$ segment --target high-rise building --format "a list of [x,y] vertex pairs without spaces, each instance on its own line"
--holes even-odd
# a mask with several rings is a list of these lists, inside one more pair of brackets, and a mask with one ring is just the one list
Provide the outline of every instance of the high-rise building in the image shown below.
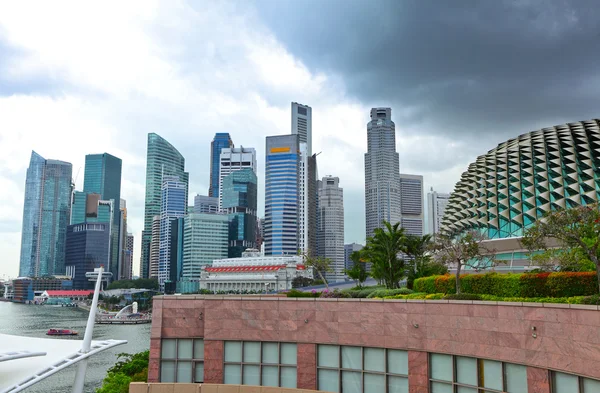
[[171,226],[172,220],[185,217],[187,205],[186,198],[187,184],[183,182],[176,176],[163,176],[162,193],[162,199],[160,217],[159,252],[158,281],[161,291],[164,290],[164,284],[166,280],[176,281],[171,279],[170,272],[171,272],[170,265],[171,259],[170,255],[171,249]]
[[72,278],[73,282],[73,289],[79,290],[88,289],[93,289],[95,283],[88,281],[86,274],[101,266],[107,266],[110,260],[111,244],[111,221],[106,222],[85,222],[67,226],[65,266],[66,264],[66,274]]
[[255,172],[250,167],[230,173],[222,181],[222,187],[220,197],[222,201],[222,212],[227,214],[229,219],[229,258],[241,257],[243,251],[249,248],[256,249],[257,197],[257,178]]
[[257,220],[257,230],[256,228],[257,233],[256,246],[257,249],[262,251],[262,247],[264,242],[264,224],[265,220],[264,218],[260,218],[258,219]]
[[187,188],[189,184],[189,175],[185,170],[185,160],[178,150],[163,138],[154,133],[149,133],[148,138],[146,172],[146,185],[145,204],[144,227],[142,234],[141,261],[140,271],[142,278],[148,278],[150,269],[150,246],[152,239],[152,228],[154,216],[160,215],[161,201],[161,189],[163,176],[178,176],[181,181],[186,184],[186,207],[187,205]]
[[127,213],[126,200],[122,198],[120,200],[120,222],[119,226],[120,230],[119,241],[119,252],[118,269],[118,273],[117,280],[129,279],[131,278],[130,265],[126,266],[125,267],[127,255],[127,238],[128,234],[127,221]]
[[301,253],[307,253],[311,255],[316,255],[317,245],[317,170],[316,155],[308,155],[308,148],[306,143],[300,143],[300,155],[298,177],[298,248]]
[[123,267],[124,279],[132,279],[133,275],[133,264],[134,240],[134,236],[131,232],[127,233],[127,237]]
[[431,192],[427,193],[428,207],[428,233],[433,235],[439,232],[446,207],[450,198],[450,194],[446,193],[439,193],[435,191],[431,187]]
[[345,244],[344,247],[344,263],[345,269],[349,269],[348,270],[352,268],[354,263],[353,262],[350,257],[353,252],[360,251],[364,246],[360,244],[355,243],[351,243],[349,244]]
[[151,232],[151,241],[149,249],[149,278],[154,278],[158,279],[159,271],[159,262],[160,228],[160,214],[153,217]]
[[419,175],[400,174],[400,190],[401,212],[401,227],[405,229],[405,233],[408,234],[418,236],[422,236],[424,232],[423,229],[424,225],[423,212],[423,177]]
[[307,147],[307,156],[312,156],[312,107],[293,102],[291,105],[292,127],[292,134],[295,134],[299,135],[299,143],[306,143]]
[[51,275],[62,275],[65,271],[65,257],[66,235],[71,211],[72,177],[72,164],[56,160],[47,160],[32,150],[30,162],[26,177],[19,275],[23,276],[36,277]]
[[182,278],[183,264],[183,252],[184,230],[184,217],[171,219],[170,223],[169,258],[170,258],[167,278],[164,283],[164,287],[165,293],[170,294],[174,293],[177,287],[177,283]]
[[222,149],[235,147],[229,133],[216,133],[211,145],[210,179],[209,191],[208,192],[209,196],[219,198],[219,184],[220,160],[220,156]]
[[219,212],[219,199],[215,197],[206,196],[202,195],[196,195],[194,198],[194,202],[193,213],[208,213],[213,214]]
[[257,169],[256,158],[256,152],[254,148],[243,148],[245,147],[235,148],[222,148],[220,155],[219,180],[219,210],[223,210],[223,199],[222,195],[223,189],[223,179],[230,174],[236,171],[247,168],[251,169],[256,174]]
[[381,227],[384,220],[394,224],[401,221],[400,196],[399,156],[396,151],[395,132],[395,125],[391,118],[391,108],[373,108],[370,115],[371,120],[367,125],[367,131],[368,151],[365,155],[365,197],[366,237],[372,236],[375,228]]
[[265,192],[265,216],[264,233],[265,255],[296,255],[298,251],[298,223],[299,215],[298,211],[299,197],[298,189],[300,158],[298,135],[286,135],[270,136],[266,138]]
[[218,214],[189,214],[184,218],[183,253],[183,266],[181,275],[183,280],[199,280],[201,276],[202,267],[210,266],[214,260],[227,258],[228,252],[229,226],[227,216]]
[[330,259],[332,271],[326,274],[326,279],[330,282],[344,281],[344,219],[343,190],[339,185],[339,178],[328,176],[318,182],[318,226],[317,230],[318,244],[317,250],[319,256]]

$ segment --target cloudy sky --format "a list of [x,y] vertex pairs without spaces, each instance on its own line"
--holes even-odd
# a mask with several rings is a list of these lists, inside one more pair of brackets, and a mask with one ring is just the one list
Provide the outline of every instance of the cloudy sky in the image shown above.
[[[82,187],[85,154],[108,152],[123,159],[122,195],[127,201],[131,229],[136,237],[135,263],[137,268],[144,207],[146,134],[154,131],[170,141],[186,158],[191,195],[208,193],[209,147],[215,132],[229,132],[236,144],[258,149],[259,181],[264,179],[264,136],[290,133],[290,102],[296,101],[313,107],[313,151],[319,152],[319,175],[339,175],[345,194],[345,242],[364,242],[364,180],[363,155],[366,150],[366,127],[371,106],[390,106],[395,120],[401,172],[424,175],[426,187],[449,193],[470,162],[502,141],[537,128],[598,117],[600,99],[600,28],[597,2],[581,0],[452,1],[422,0],[357,0],[141,1],[68,2],[0,2],[0,252],[0,278],[18,274],[25,175],[32,149],[45,157],[72,162],[77,189]],[[264,205],[263,191],[258,205]]]

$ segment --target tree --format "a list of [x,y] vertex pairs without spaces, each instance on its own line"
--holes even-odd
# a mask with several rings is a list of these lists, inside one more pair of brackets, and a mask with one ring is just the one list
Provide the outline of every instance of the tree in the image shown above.
[[352,268],[350,269],[345,269],[344,272],[352,279],[356,282],[358,288],[362,288],[362,283],[368,278],[369,274],[366,269],[366,264],[361,258],[361,254],[359,251],[355,251],[350,255],[350,259],[353,263]]
[[328,290],[328,283],[323,274],[327,272],[332,272],[331,264],[331,260],[327,258],[321,257],[316,257],[312,256],[308,251],[302,255],[303,257],[305,266],[312,267],[314,271],[316,271],[320,278],[325,284]]
[[314,280],[307,277],[298,276],[292,280],[292,288],[297,288],[309,286],[313,284]]
[[399,228],[399,223],[392,225],[388,221],[383,221],[383,228],[376,228],[372,237],[367,238],[366,245],[360,253],[371,263],[371,276],[383,282],[387,289],[393,289],[398,288],[401,280],[406,275],[405,261],[397,255],[405,251],[404,242],[405,237],[403,228]]
[[147,377],[149,360],[149,351],[132,354],[123,353],[118,354],[119,361],[112,367],[108,370],[106,379],[105,377],[102,387],[95,392],[98,393],[128,393],[130,382],[143,382],[147,381]]
[[494,257],[495,251],[481,244],[488,238],[476,231],[468,231],[464,233],[445,232],[437,234],[430,248],[434,251],[434,256],[435,260],[444,265],[450,267],[456,266],[456,294],[461,293],[460,276],[463,267],[470,267],[476,269],[484,269],[495,263]]
[[525,232],[521,242],[528,250],[533,251],[541,250],[546,251],[553,248],[551,244],[553,239],[559,242],[558,246],[564,249],[577,249],[594,264],[599,281],[599,293],[600,291],[600,214],[597,204],[578,207],[551,212],[539,220]]

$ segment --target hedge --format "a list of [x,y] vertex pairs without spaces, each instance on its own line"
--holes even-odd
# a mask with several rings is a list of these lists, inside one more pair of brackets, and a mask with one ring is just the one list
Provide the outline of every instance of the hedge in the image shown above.
[[577,304],[596,305],[600,305],[600,295],[584,296],[562,297],[539,297],[535,298],[523,297],[502,297],[490,295],[464,294],[450,294],[448,295],[439,293],[435,294],[414,293],[410,295],[402,295],[388,296],[383,299],[411,299],[434,300],[442,299],[447,300],[477,300],[503,302],[523,302],[546,303]]
[[[494,272],[478,275],[474,274],[460,275],[462,293],[466,293],[490,295],[505,297],[537,298],[542,297],[562,297],[585,296],[598,294],[598,280],[596,272],[567,272],[545,273],[501,274]],[[414,292],[455,294],[455,276],[450,275],[434,276],[416,279],[414,283]]]

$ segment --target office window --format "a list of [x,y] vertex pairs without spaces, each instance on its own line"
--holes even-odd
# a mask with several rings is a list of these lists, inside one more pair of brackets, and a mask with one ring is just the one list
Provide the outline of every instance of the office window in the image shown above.
[[203,339],[162,339],[161,343],[160,366],[160,382],[200,383],[204,381],[204,344]]
[[600,381],[592,379],[569,374],[558,372],[552,372],[552,393],[595,393],[600,392]]
[[527,393],[527,378],[525,366],[475,358],[432,353],[429,357],[430,387],[431,393],[478,393],[482,392],[489,393]]
[[329,345],[318,345],[317,358],[317,390],[322,391],[340,393],[408,393],[408,356],[406,351],[378,348]]
[[296,388],[297,384],[297,344],[293,343],[253,342],[225,341],[224,361],[224,384],[237,384]]

